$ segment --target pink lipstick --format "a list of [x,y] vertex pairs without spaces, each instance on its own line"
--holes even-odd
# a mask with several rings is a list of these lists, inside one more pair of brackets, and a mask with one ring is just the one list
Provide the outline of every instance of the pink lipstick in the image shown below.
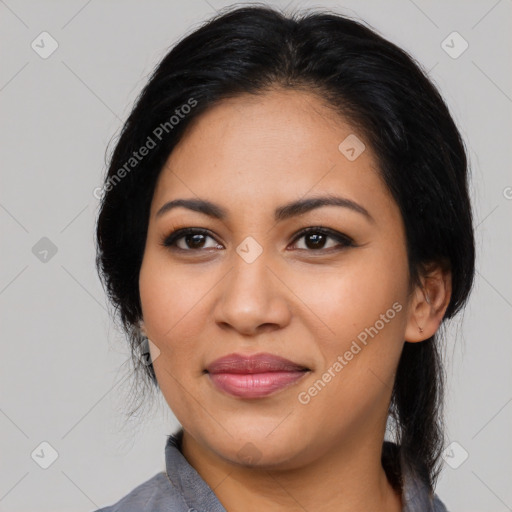
[[216,360],[207,366],[206,370],[212,383],[220,390],[233,396],[244,398],[262,398],[285,388],[299,380],[307,373],[309,369],[282,357],[266,353],[250,355],[231,354]]

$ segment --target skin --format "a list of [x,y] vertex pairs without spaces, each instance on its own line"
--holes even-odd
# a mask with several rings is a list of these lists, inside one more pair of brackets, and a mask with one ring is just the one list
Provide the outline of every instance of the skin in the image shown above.
[[[400,211],[378,173],[377,161],[368,144],[357,160],[349,161],[337,146],[350,134],[364,137],[311,93],[276,89],[257,97],[245,95],[219,103],[200,116],[173,151],[161,173],[154,192],[139,282],[144,331],[161,353],[151,352],[161,392],[184,429],[183,453],[228,510],[261,511],[401,511],[403,502],[388,482],[380,458],[393,382],[404,341],[419,342],[429,337],[438,329],[451,294],[450,276],[436,267],[422,279],[422,287],[410,288],[404,229]],[[204,370],[213,360],[233,352],[247,354],[270,352],[310,368],[298,382],[263,399],[243,399],[230,396],[215,388]],[[371,326],[397,302],[403,307],[398,312],[306,405],[297,400],[299,393],[308,390],[366,328]],[[325,206],[283,221],[274,221],[274,209],[290,201],[328,194],[346,197],[366,208],[373,220],[346,207]],[[155,213],[168,201],[180,198],[204,198],[226,208],[229,217],[222,221],[179,206],[158,217]],[[317,249],[308,236],[295,237],[300,230],[312,226],[329,228],[352,238],[355,246],[346,246],[329,236]],[[176,242],[182,251],[161,244],[172,230],[185,227],[207,229],[210,233],[198,242],[185,237]],[[264,251],[249,264],[235,250],[250,235]],[[252,455],[252,460],[242,460],[239,451]]]

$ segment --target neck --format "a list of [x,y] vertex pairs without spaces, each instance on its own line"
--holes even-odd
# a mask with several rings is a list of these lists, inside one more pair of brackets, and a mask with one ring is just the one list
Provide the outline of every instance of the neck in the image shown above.
[[244,512],[257,512],[263,510],[270,512],[286,510],[292,512],[310,510],[325,512],[348,512],[372,510],[378,510],[382,512],[402,512],[402,498],[392,487],[381,464],[382,438],[379,443],[370,444],[359,439],[345,443],[341,442],[338,449],[329,452],[309,463],[292,469],[245,467],[232,463],[201,446],[188,433],[184,431],[182,449],[183,455],[208,484],[228,512],[238,511],[242,502]]

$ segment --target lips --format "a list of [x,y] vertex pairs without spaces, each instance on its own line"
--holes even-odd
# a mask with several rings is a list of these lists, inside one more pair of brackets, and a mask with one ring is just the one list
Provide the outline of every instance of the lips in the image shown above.
[[223,392],[241,398],[260,398],[270,395],[291,385],[299,380],[308,372],[309,368],[279,356],[267,353],[251,355],[231,354],[216,360],[207,366],[206,371],[213,385]]

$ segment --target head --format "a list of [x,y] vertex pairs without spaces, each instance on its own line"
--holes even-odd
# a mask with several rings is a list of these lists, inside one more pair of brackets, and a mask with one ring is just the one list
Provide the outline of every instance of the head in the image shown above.
[[[347,443],[375,437],[388,418],[393,419],[396,439],[401,446],[401,459],[433,486],[439,470],[439,457],[443,446],[442,409],[443,372],[439,347],[439,327],[461,309],[470,293],[474,271],[474,243],[464,143],[438,91],[409,55],[359,22],[331,13],[285,16],[268,7],[244,7],[222,13],[179,42],[157,66],[127,120],[109,162],[97,225],[97,267],[129,339],[137,378],[159,388],[182,426],[201,444],[235,463],[242,448],[250,443],[258,449],[258,465],[295,468]],[[293,360],[308,369],[300,383],[260,400],[238,400],[214,390],[205,369],[215,359],[234,352],[253,353],[268,352]],[[138,357],[144,332],[151,341],[153,363],[147,364]],[[170,208],[168,202],[183,199],[193,201]],[[330,199],[331,204],[320,205],[318,198]]]

